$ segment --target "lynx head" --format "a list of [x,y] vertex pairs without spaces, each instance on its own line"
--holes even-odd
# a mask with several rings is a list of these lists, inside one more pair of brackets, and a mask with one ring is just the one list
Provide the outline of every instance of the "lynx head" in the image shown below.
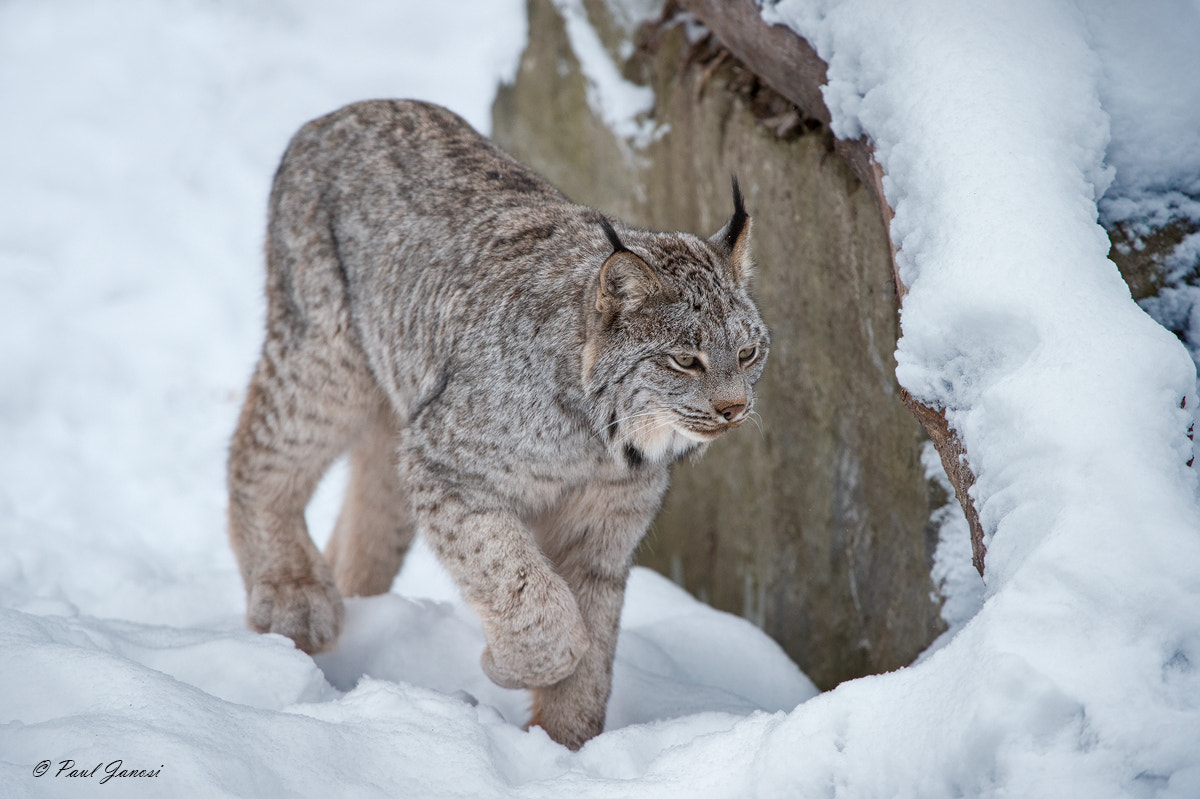
[[583,361],[583,384],[596,403],[593,411],[612,452],[634,466],[645,460],[657,461],[697,450],[747,419],[754,407],[753,386],[761,375],[768,354],[769,334],[747,290],[753,272],[749,249],[750,223],[736,179],[733,183],[734,213],[725,226],[707,241],[688,234],[663,234],[629,230],[623,239],[605,218],[600,221],[612,250],[598,271],[589,296],[587,335]]

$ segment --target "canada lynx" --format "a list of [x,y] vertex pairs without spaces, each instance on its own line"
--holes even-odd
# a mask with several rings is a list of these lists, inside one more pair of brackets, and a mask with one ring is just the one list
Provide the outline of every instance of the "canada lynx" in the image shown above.
[[[248,623],[254,630],[283,633],[310,654],[334,647],[342,623],[342,597],[387,592],[416,530],[421,531],[481,619],[488,644],[480,660],[488,676],[501,686],[533,689],[533,720],[559,742],[576,749],[603,729],[621,602],[633,552],[659,507],[674,459],[694,452],[747,418],[767,354],[769,334],[748,294],[750,225],[735,181],[733,216],[710,240],[614,226],[595,211],[576,205],[443,108],[407,100],[358,103],[306,124],[292,140],[276,174],[270,200],[267,251],[267,336],[234,437],[229,458],[229,533],[248,593]],[[332,460],[349,450],[350,478],[344,505],[323,558],[307,534],[303,510]]]

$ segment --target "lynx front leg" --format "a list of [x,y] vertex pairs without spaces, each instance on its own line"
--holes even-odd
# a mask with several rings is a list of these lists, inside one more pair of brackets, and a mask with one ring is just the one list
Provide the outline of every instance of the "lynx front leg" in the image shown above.
[[575,750],[603,730],[611,686],[613,661],[626,582],[635,549],[657,511],[666,480],[650,485],[644,484],[633,490],[628,487],[599,486],[586,489],[540,525],[542,542],[573,591],[593,643],[574,672],[558,683],[533,690],[533,715],[529,726],[541,726],[553,739]]
[[603,730],[607,703],[611,690],[612,668],[628,564],[611,572],[598,569],[588,569],[570,574],[571,584],[575,590],[592,644],[574,672],[556,684],[532,689],[532,717],[528,726],[541,726],[552,739],[576,750]]
[[556,573],[529,531],[512,512],[499,507],[500,503],[480,492],[466,492],[458,485],[448,485],[411,466],[407,471],[416,519],[421,530],[482,621],[488,645],[480,661],[486,673],[495,683],[508,688],[547,686],[572,673],[591,644],[577,602],[566,582]]

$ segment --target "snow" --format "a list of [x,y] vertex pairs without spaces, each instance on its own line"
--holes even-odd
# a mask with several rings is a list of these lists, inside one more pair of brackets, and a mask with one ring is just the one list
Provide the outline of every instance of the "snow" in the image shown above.
[[[553,0],[554,6],[564,21],[568,39],[585,81],[585,95],[590,109],[605,125],[621,138],[628,140],[637,148],[646,148],[659,134],[653,120],[646,117],[654,108],[654,93],[651,88],[638,85],[626,79],[606,49],[598,33],[589,21],[583,0]],[[638,18],[637,9],[631,4],[622,4],[620,18],[630,25]]]
[[921,459],[926,478],[937,483],[945,494],[946,503],[932,513],[930,522],[938,531],[938,541],[934,554],[931,576],[943,601],[940,615],[948,627],[922,654],[919,659],[927,658],[955,637],[961,628],[977,614],[984,600],[985,585],[974,565],[969,525],[957,500],[936,448],[931,441],[926,441],[921,452]]
[[1200,78],[1200,47],[1200,13],[1190,0],[1156,0],[1154,13],[1146,14],[1136,5],[1113,0],[1093,0],[1081,6],[1086,29],[1101,62],[1100,98],[1109,117],[1113,136],[1105,158],[1114,168],[1114,184],[1099,203],[1106,223],[1125,222],[1139,228],[1159,227],[1174,218],[1185,218],[1200,223]]
[[[906,296],[898,358],[903,386],[943,408],[966,445],[989,547],[984,587],[962,570],[964,524],[946,509],[936,568],[952,630],[914,667],[849,682],[821,696],[774,644],[747,622],[705,607],[659,576],[637,569],[628,588],[607,731],[574,754],[522,726],[526,697],[490,684],[479,669],[480,628],[426,548],[417,546],[389,595],[347,602],[347,629],[338,652],[309,659],[284,639],[245,631],[243,589],[223,534],[225,449],[262,333],[260,244],[270,175],[289,135],[305,120],[363,96],[417,96],[447,104],[485,131],[496,81],[512,75],[525,36],[523,3],[255,2],[15,0],[0,5],[0,287],[0,792],[5,795],[302,796],[1200,796],[1200,509],[1186,428],[1193,422],[1195,370],[1183,346],[1134,304],[1110,261],[1099,215],[1135,205],[1144,219],[1196,197],[1195,54],[1185,45],[1200,13],[1185,3],[1140,4],[1137,14],[1112,1],[784,0],[764,13],[806,35],[830,65],[826,96],[838,135],[871,137],[884,170]],[[309,512],[313,531],[326,536],[343,473],[334,471]],[[159,777],[103,777],[112,768],[159,770]],[[577,14],[572,47],[590,48]],[[588,80],[619,87],[598,67]]]
[[[1195,29],[1198,9],[1180,4],[1139,5],[1137,16],[1153,20],[1129,27],[1129,6],[1058,2],[813,2],[782,0],[764,13],[807,37],[830,66],[825,96],[837,135],[871,139],[895,216],[891,232],[906,287],[896,375],[915,396],[942,409],[962,440],[977,481],[972,491],[988,544],[984,606],[952,641],[903,678],[916,684],[971,687],[958,701],[926,707],[944,740],[964,742],[919,758],[936,763],[947,749],[959,749],[978,781],[965,790],[1055,796],[1047,780],[1057,776],[1077,796],[1159,792],[1190,796],[1200,780],[1200,716],[1185,692],[1195,690],[1200,584],[1195,568],[1200,524],[1190,442],[1195,372],[1182,345],[1136,306],[1107,255],[1108,239],[1098,223],[1098,200],[1127,193],[1191,189],[1197,163],[1191,155],[1164,172],[1171,155],[1154,148],[1194,115],[1194,52],[1158,32]],[[1154,84],[1188,84],[1176,94],[1137,95],[1121,59],[1155,51]],[[1002,706],[1011,719],[980,738]],[[873,687],[899,680],[895,675],[869,682]]]
[[1088,31],[1101,61],[1103,74],[1099,95],[1111,121],[1112,141],[1105,158],[1114,168],[1114,182],[1099,202],[1101,218],[1107,226],[1120,224],[1140,250],[1143,238],[1169,224],[1183,225],[1183,232],[1193,231],[1163,257],[1161,265],[1166,289],[1139,304],[1157,321],[1181,336],[1191,351],[1193,359],[1200,364],[1200,287],[1196,286],[1200,270],[1200,78],[1200,47],[1200,13],[1190,0],[1157,0],[1157,14],[1140,13],[1138,5],[1111,0],[1094,0],[1082,7]]

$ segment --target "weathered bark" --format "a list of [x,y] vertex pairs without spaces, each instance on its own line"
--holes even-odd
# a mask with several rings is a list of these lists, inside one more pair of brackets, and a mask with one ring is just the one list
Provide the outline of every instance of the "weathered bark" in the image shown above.
[[901,399],[926,430],[938,452],[944,469],[949,478],[957,499],[964,510],[970,529],[972,544],[972,563],[982,576],[983,572],[985,549],[983,545],[983,530],[968,493],[976,479],[967,464],[966,453],[959,438],[950,428],[944,411],[936,410],[918,401],[906,390],[901,388]]
[[716,35],[722,45],[774,90],[791,101],[806,115],[828,125],[832,119],[824,103],[820,89],[826,82],[826,65],[809,43],[787,28],[769,25],[764,21],[754,0],[680,0],[680,5],[689,11]]
[[1138,301],[1158,295],[1172,283],[1166,263],[1168,257],[1185,238],[1200,229],[1195,223],[1189,220],[1175,220],[1145,236],[1131,230],[1120,222],[1108,231],[1112,245],[1108,257],[1116,264],[1134,299]]
[[[766,24],[755,0],[679,0],[680,4],[711,30],[718,40],[767,84],[797,106],[804,114],[827,123],[831,118],[819,89],[826,81],[826,65],[809,43],[790,29]],[[929,407],[904,390],[902,396],[906,405],[926,429],[937,450],[970,526],[974,565],[982,576],[984,569],[985,549],[982,526],[968,491],[976,479],[969,467],[967,454],[958,435],[949,427],[944,410]],[[835,139],[835,150],[873,195],[889,233],[893,213],[882,188],[882,169],[874,159],[870,143],[865,138],[858,140]],[[897,293],[902,302],[907,290],[896,270],[894,242],[892,248],[893,274]]]

